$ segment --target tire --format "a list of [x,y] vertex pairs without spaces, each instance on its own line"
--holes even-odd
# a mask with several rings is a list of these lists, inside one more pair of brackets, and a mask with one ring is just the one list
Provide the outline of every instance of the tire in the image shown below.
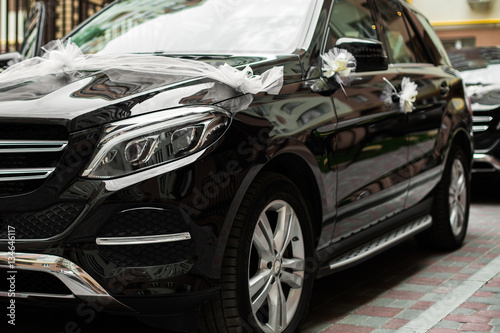
[[461,247],[464,241],[466,235],[469,215],[470,197],[470,178],[469,165],[463,151],[457,146],[453,146],[450,151],[446,166],[445,167],[442,179],[436,188],[432,211],[433,225],[415,238],[422,245],[428,248],[449,251],[457,249]]
[[288,178],[276,173],[265,172],[256,179],[247,192],[237,212],[229,238],[223,260],[220,295],[202,309],[204,324],[203,330],[210,332],[298,332],[310,300],[315,270],[306,266],[306,262],[314,263],[313,244],[313,235],[307,207],[297,187]]

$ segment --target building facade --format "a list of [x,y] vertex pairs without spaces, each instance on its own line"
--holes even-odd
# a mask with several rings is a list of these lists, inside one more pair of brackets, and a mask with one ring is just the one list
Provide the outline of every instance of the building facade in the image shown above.
[[[46,10],[46,21],[44,38],[45,42],[56,39],[60,39],[77,25],[100,9],[113,0],[43,0]],[[30,9],[37,0],[0,0],[0,53],[8,52],[18,50],[24,35],[24,23],[28,14]]]
[[500,0],[407,0],[411,3],[428,18],[439,36],[447,48],[458,48],[476,46],[487,46],[500,45]]

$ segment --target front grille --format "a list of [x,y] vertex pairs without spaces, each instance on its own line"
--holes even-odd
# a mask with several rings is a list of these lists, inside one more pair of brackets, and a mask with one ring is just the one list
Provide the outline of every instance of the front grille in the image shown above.
[[488,111],[478,111],[474,112],[473,121],[473,129],[474,135],[473,139],[476,152],[479,150],[488,150],[498,143],[500,136],[500,122],[499,109]]
[[499,136],[497,135],[491,135],[493,134],[488,131],[486,132],[477,134],[475,133],[473,138],[475,151],[476,150],[488,150],[495,146],[498,142],[499,140]]
[[[121,237],[144,236],[174,234],[188,231],[186,220],[177,208],[173,207],[169,209],[162,209],[148,208],[125,211],[115,215],[108,220],[98,233],[98,237]],[[177,263],[194,257],[196,253],[196,249],[193,241],[187,240],[174,242],[143,245],[98,246],[100,253],[119,266],[124,267],[138,267],[164,265],[172,263]]]
[[61,159],[66,147],[69,135],[65,127],[57,125],[37,124],[12,124],[0,123],[0,196],[9,196],[22,194],[31,192],[42,186],[55,169],[58,163]]
[[1,139],[20,140],[30,139],[37,140],[67,140],[68,136],[67,131],[65,127],[59,125],[37,124],[27,124],[5,123],[0,123],[0,131]]
[[36,212],[22,213],[0,214],[0,239],[7,239],[7,234],[8,226],[15,228],[15,235],[16,239],[43,239],[53,237],[61,233],[68,228],[84,208],[85,204],[67,203],[61,203],[44,210]]
[[[56,277],[48,273],[33,271],[17,270],[15,275],[15,292],[20,293],[42,293],[46,294],[69,295],[73,293],[66,287],[66,285]],[[0,280],[0,291],[6,292],[10,290],[10,282],[6,278],[12,275],[7,269],[0,268],[0,276],[3,276]]]
[[6,169],[33,168],[41,168],[49,166],[60,158],[60,152],[46,152],[44,153],[31,153],[27,154],[13,153],[1,153],[0,165],[0,169]]

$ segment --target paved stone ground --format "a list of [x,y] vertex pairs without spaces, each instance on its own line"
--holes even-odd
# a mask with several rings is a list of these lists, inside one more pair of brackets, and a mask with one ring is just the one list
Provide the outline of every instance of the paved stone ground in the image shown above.
[[408,241],[356,267],[316,281],[312,303],[302,331],[306,333],[330,332],[357,333],[429,332],[433,333],[464,332],[500,332],[500,181],[474,181],[473,186],[473,203],[471,208],[468,234],[463,248],[451,253],[434,252],[421,249],[414,241]]

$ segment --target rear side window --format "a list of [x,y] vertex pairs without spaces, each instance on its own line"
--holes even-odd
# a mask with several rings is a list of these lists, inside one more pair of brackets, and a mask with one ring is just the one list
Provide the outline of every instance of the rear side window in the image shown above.
[[418,63],[425,63],[434,64],[434,58],[428,49],[433,47],[433,42],[429,45],[424,45],[422,38],[423,34],[421,30],[417,30],[419,27],[422,28],[418,21],[413,17],[408,15],[408,11],[404,10],[403,13],[404,18],[407,25],[408,31],[416,58]]
[[400,63],[414,63],[419,62],[413,45],[412,37],[408,32],[402,9],[399,3],[394,1],[383,1],[377,0],[375,1],[380,17],[382,26],[383,34],[387,42],[389,48],[388,52],[392,62],[397,64]]
[[379,40],[375,23],[373,19],[371,10],[367,0],[336,0],[334,5],[333,10],[329,24],[331,41],[333,46],[335,44],[336,40],[342,37],[363,38]]
[[421,34],[428,50],[433,54],[436,60],[436,65],[439,64],[447,66],[451,66],[450,61],[444,48],[439,38],[436,34],[434,30],[428,20],[421,14],[417,12],[414,12],[415,16],[421,24],[423,30]]

